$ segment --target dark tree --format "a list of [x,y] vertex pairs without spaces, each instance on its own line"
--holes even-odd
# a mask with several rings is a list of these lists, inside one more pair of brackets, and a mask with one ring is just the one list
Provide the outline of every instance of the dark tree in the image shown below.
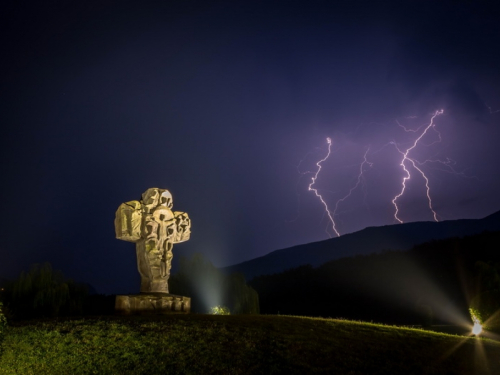
[[71,280],[67,280],[61,272],[53,269],[49,263],[45,263],[41,265],[36,264],[32,266],[29,272],[22,272],[19,278],[6,285],[4,293],[4,301],[10,312],[17,318],[27,318],[45,316],[53,316],[82,314],[85,299],[88,294],[87,288],[82,284],[78,284]]
[[223,273],[209,261],[204,259],[201,254],[195,254],[190,258],[181,257],[179,271],[177,274],[171,276],[169,283],[170,292],[173,294],[183,295],[191,298],[192,312],[201,313],[208,313],[213,306],[218,305],[224,305],[230,309],[231,313],[236,314],[252,314],[259,313],[259,304],[257,292],[247,285],[243,275],[237,274],[227,275]]
[[478,261],[475,266],[476,274],[475,285],[476,293],[470,304],[470,311],[472,316],[478,319],[483,325],[485,329],[499,331],[500,329],[500,263]]

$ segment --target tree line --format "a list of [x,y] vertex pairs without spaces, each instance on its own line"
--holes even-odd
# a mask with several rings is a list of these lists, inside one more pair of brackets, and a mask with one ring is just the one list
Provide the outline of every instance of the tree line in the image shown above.
[[[54,270],[50,263],[32,265],[29,271],[21,273],[17,279],[10,282],[4,280],[0,291],[1,314],[0,326],[5,316],[9,319],[25,319],[43,317],[94,315],[106,315],[114,313],[115,295],[90,294],[89,284],[79,283],[65,277],[61,271]],[[254,314],[259,313],[259,300],[256,291],[247,285],[244,277],[240,274],[225,275],[200,254],[195,254],[192,258],[180,258],[180,269],[178,273],[170,277],[170,293],[191,297],[192,303],[192,312],[199,313],[210,313],[214,307],[220,307],[219,311],[235,314]]]
[[14,318],[19,319],[38,317],[54,317],[62,315],[82,315],[84,311],[84,307],[89,294],[87,285],[65,278],[61,271],[54,270],[50,263],[32,265],[28,272],[21,272],[20,276],[14,281],[5,283],[0,297],[4,305],[5,314]]

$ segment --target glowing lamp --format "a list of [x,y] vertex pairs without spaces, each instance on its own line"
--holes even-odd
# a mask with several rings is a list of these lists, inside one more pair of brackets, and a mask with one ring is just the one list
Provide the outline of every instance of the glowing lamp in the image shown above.
[[472,329],[472,333],[477,336],[482,333],[482,326],[477,317],[473,317],[473,320],[474,324]]
[[223,306],[215,306],[211,308],[211,314],[216,315],[230,315],[230,311],[227,307]]

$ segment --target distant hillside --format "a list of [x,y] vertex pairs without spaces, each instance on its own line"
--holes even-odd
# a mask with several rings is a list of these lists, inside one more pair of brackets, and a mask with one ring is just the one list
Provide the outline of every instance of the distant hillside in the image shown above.
[[500,231],[500,211],[481,219],[467,219],[436,222],[419,222],[390,225],[379,227],[369,227],[357,232],[326,240],[274,251],[264,256],[223,268],[227,272],[239,272],[244,274],[248,281],[256,276],[276,273],[303,265],[309,264],[313,266],[318,266],[328,261],[356,255],[376,253],[386,249],[399,250],[408,250],[418,244],[429,241],[476,234],[486,231]]
[[459,324],[470,324],[468,309],[470,300],[480,291],[481,281],[477,276],[476,262],[480,261],[500,264],[500,231],[484,233],[472,236],[427,242],[419,245],[408,251],[388,251],[376,254],[358,256],[330,261],[317,268],[307,265],[276,274],[259,276],[248,283],[259,293],[261,313],[331,317],[341,317],[349,319],[364,320],[394,324],[422,324],[435,322]]

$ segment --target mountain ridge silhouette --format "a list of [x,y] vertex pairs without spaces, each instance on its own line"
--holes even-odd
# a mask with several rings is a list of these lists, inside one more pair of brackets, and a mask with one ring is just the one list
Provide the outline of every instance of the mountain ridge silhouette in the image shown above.
[[409,250],[414,246],[428,241],[479,234],[485,231],[500,231],[500,210],[481,219],[462,219],[437,222],[427,221],[388,225],[376,227],[368,227],[359,231],[326,240],[298,245],[273,251],[263,256],[229,266],[221,267],[222,271],[230,273],[238,272],[243,274],[247,280],[262,275],[278,273],[288,269],[308,264],[316,267],[328,261],[358,255],[377,253],[384,250]]

